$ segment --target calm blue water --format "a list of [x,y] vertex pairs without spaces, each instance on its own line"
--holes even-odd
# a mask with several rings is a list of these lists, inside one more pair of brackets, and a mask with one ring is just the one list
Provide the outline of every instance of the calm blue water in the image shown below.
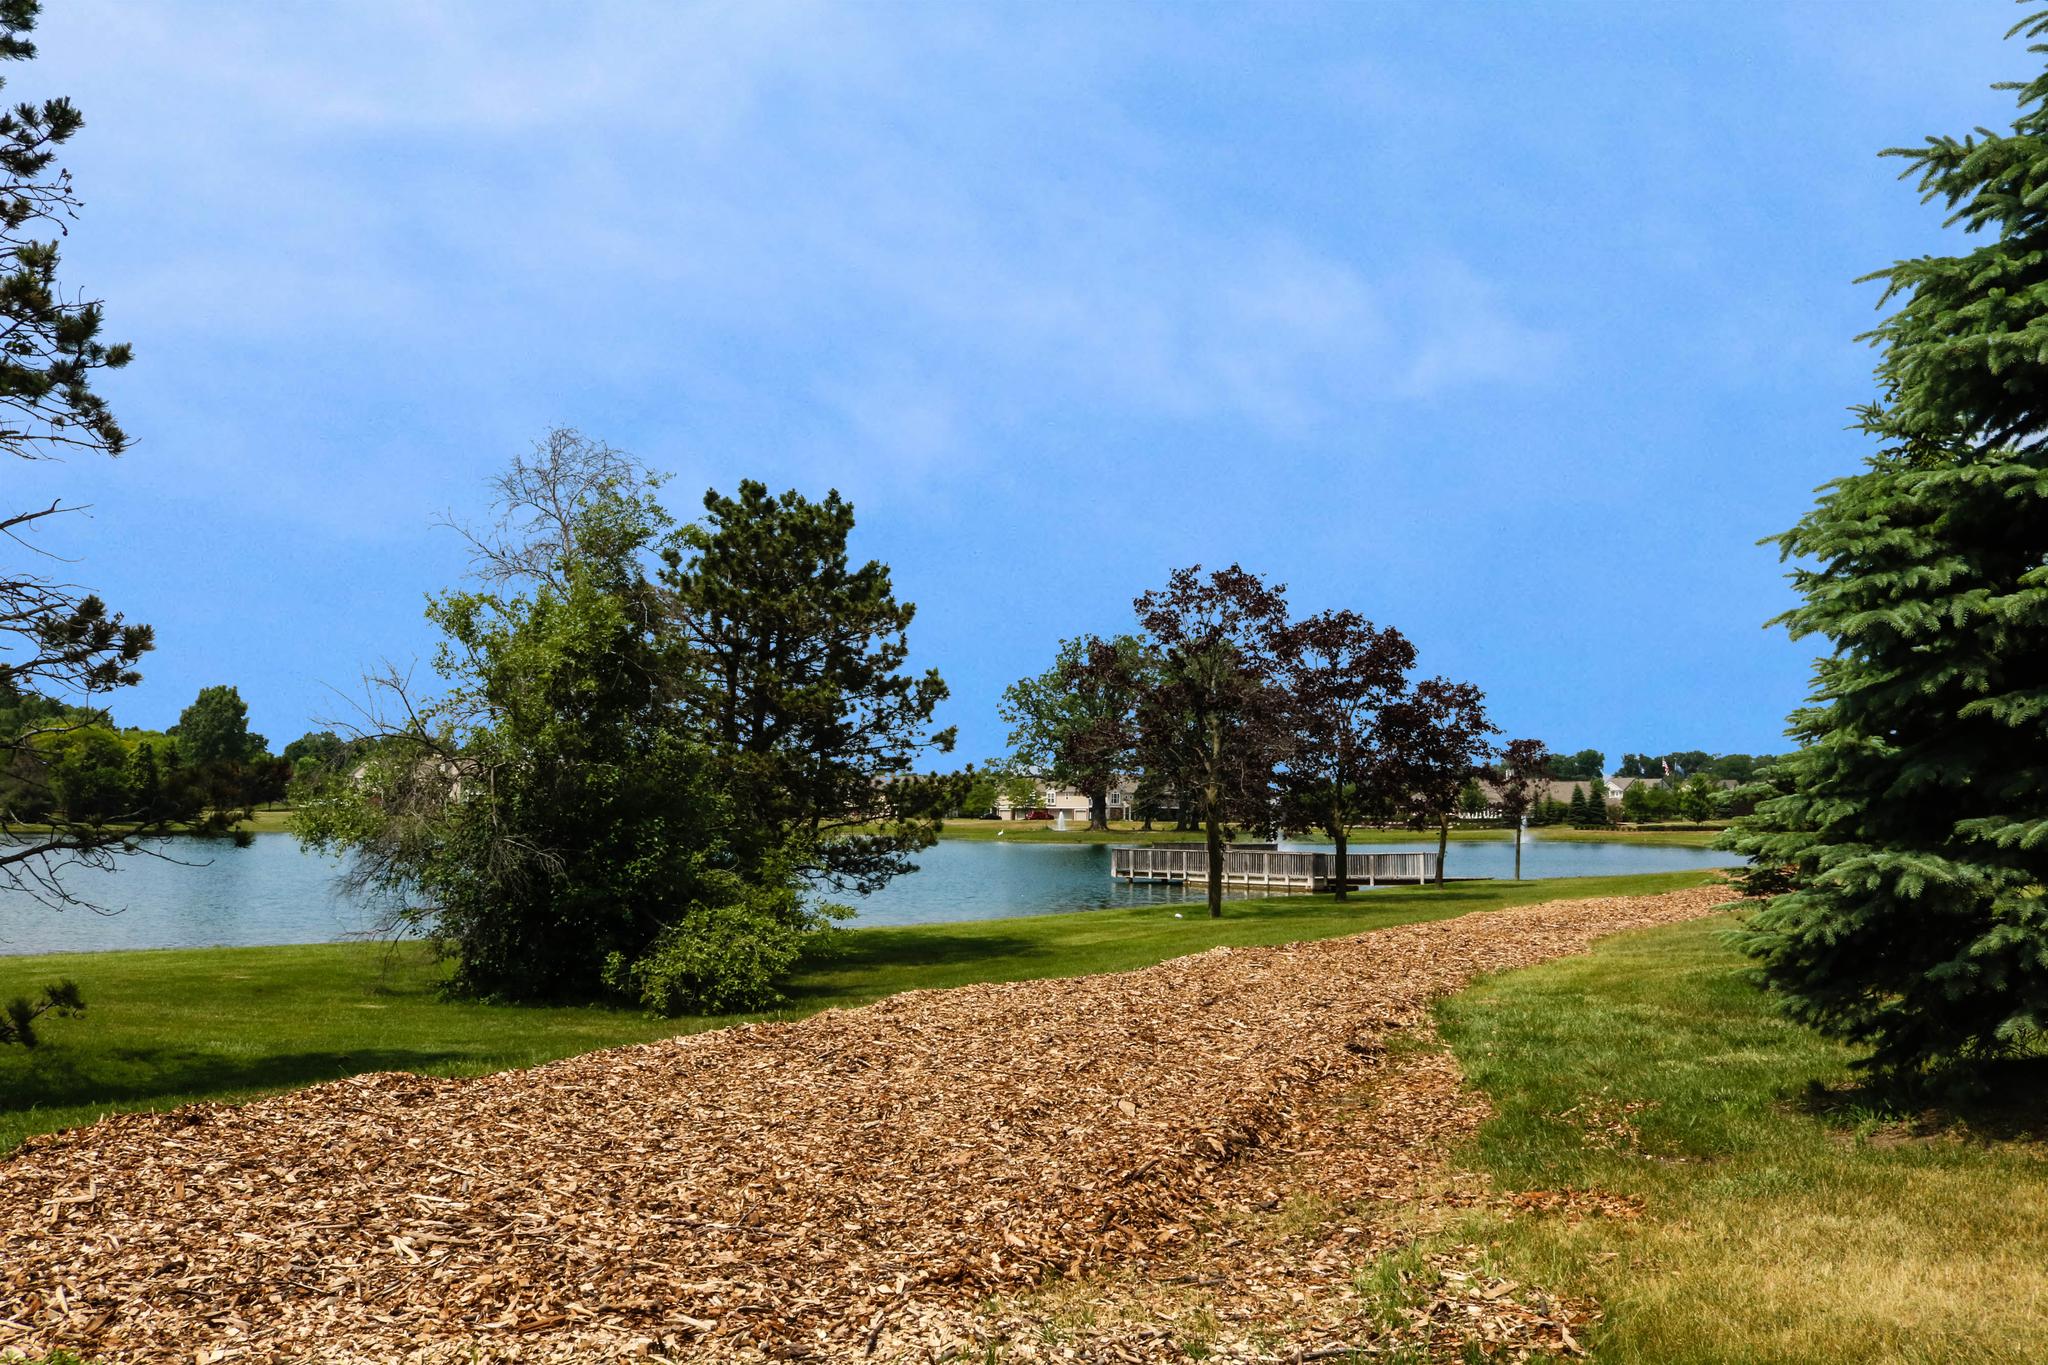
[[[916,856],[921,869],[865,899],[848,899],[858,912],[855,924],[912,924],[1081,911],[1121,905],[1178,903],[1201,898],[1202,887],[1112,881],[1108,874],[1110,853],[1108,845],[946,840]],[[1619,875],[1735,865],[1741,857],[1713,850],[1620,843],[1545,842],[1524,838],[1522,870],[1525,878]],[[1452,842],[1444,867],[1448,877],[1512,877],[1512,842]],[[1390,852],[1436,851],[1434,839],[1409,843],[1352,845],[1353,851]],[[1287,842],[1287,849],[1329,848],[1327,844]],[[1263,892],[1226,893],[1231,898],[1262,896]]]
[[[70,881],[75,892],[119,913],[100,914],[84,909],[53,910],[11,892],[0,892],[0,954],[144,948],[282,944],[332,941],[374,932],[374,917],[337,894],[337,864],[308,855],[287,835],[260,835],[247,848],[205,841],[179,841],[171,848],[179,861],[142,857],[125,859],[112,874],[79,870]],[[1108,877],[1109,851],[1105,845],[1037,844],[947,840],[917,856],[920,869],[867,898],[846,898],[858,911],[854,924],[897,925],[1080,911],[1122,905],[1183,902],[1200,896],[1200,889],[1114,882]],[[1536,837],[1524,844],[1524,877],[1615,875],[1732,865],[1738,858],[1718,851],[1618,843],[1547,843]],[[1506,877],[1512,874],[1512,845],[1506,842],[1452,843],[1445,871],[1452,877]],[[1362,851],[1434,851],[1434,841],[1356,846]]]

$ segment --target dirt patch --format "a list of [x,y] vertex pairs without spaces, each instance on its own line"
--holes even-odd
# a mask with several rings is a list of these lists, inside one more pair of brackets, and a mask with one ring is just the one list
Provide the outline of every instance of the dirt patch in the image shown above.
[[[248,1104],[116,1117],[75,1133],[31,1141],[0,1166],[0,1345],[32,1352],[62,1345],[108,1361],[266,1359],[939,1358],[958,1349],[942,1335],[959,1310],[1066,1277],[1099,1276],[1184,1255],[1238,1182],[1268,1167],[1240,1157],[1316,1132],[1315,1108],[1381,1065],[1387,1039],[1427,1028],[1429,1001],[1474,977],[1578,951],[1603,934],[1710,914],[1728,893],[1707,887],[1659,896],[1561,902],[1282,948],[1218,949],[1132,973],[910,993],[861,1009],[602,1052],[468,1081],[374,1074]],[[1450,1092],[1403,1123],[1457,1122]],[[1340,1247],[1327,1256],[1328,1274],[1353,1274],[1361,1258]]]

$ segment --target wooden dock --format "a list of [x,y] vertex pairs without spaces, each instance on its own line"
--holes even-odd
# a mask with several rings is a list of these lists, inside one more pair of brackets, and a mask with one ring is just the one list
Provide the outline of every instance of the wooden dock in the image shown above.
[[[1233,846],[1225,849],[1223,879],[1226,887],[1313,892],[1335,889],[1338,873],[1335,851],[1280,851],[1269,846],[1255,847]],[[1123,881],[1179,883],[1207,881],[1208,851],[1200,845],[1162,844],[1112,847],[1110,876]],[[1435,880],[1437,856],[1434,852],[1351,852],[1346,855],[1345,873],[1351,886],[1412,885]]]

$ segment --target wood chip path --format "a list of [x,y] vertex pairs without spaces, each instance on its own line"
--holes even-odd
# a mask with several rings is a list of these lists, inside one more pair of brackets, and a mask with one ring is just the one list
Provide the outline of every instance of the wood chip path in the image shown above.
[[1708,887],[1656,896],[1558,902],[1285,947],[1217,949],[1124,974],[913,992],[857,1009],[587,1054],[536,1068],[461,1081],[378,1073],[244,1104],[122,1116],[28,1144],[0,1164],[0,1352],[68,1347],[99,1361],[745,1359],[935,1358],[951,1350],[921,1330],[936,1309],[1174,1251],[1220,1169],[1242,1152],[1294,1132],[1317,1089],[1359,1080],[1388,1030],[1426,1023],[1429,1001],[1474,977],[1580,951],[1601,935],[1709,914],[1729,893]]

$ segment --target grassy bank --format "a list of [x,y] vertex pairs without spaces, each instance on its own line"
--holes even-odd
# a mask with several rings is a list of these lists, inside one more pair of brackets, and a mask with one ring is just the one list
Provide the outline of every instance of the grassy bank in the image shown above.
[[[732,1022],[725,1019],[654,1020],[620,1010],[477,1005],[438,999],[439,969],[419,946],[355,945],[76,954],[0,959],[0,999],[63,975],[77,980],[89,1003],[84,1018],[45,1021],[40,1049],[0,1049],[0,1151],[30,1134],[88,1122],[105,1112],[242,1096],[374,1070],[399,1069],[438,1074],[473,1074]],[[1646,893],[1699,883],[1705,874],[1694,872],[1622,878],[1468,883],[1357,894],[1342,907],[1327,896],[1232,902],[1221,920],[1164,906],[846,933],[841,955],[809,967],[793,982],[787,1017],[864,1002],[906,989],[1129,969],[1220,944],[1261,944],[1334,936],[1393,924],[1574,896]]]
[[2048,1112],[2038,1071],[2009,1090],[2031,1107],[1968,1115],[1889,1116],[1851,1088],[1843,1050],[1775,1015],[1709,921],[1609,940],[1589,954],[1502,977],[1444,1002],[1440,1019],[1470,1079],[1497,1107],[1470,1156],[1508,1190],[1596,1189],[1643,1200],[1641,1219],[1534,1215],[1476,1220],[1458,1235],[1493,1244],[1508,1276],[1599,1299],[1607,1316],[1590,1344],[1598,1361],[1669,1365],[1739,1362],[2012,1362],[2048,1360]]
[[282,806],[266,806],[255,809],[250,816],[237,822],[234,828],[238,831],[252,833],[288,833],[291,808]]

